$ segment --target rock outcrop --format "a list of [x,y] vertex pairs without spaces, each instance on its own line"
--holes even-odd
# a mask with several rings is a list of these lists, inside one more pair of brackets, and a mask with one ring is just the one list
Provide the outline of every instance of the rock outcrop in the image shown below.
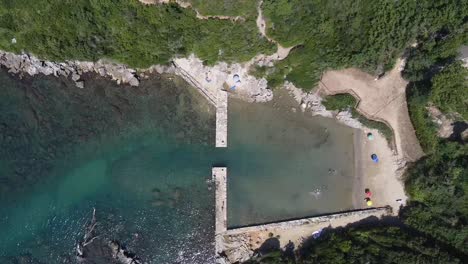
[[10,73],[19,74],[21,75],[26,73],[32,76],[39,74],[49,75],[53,75],[57,77],[61,76],[72,79],[78,88],[83,88],[85,84],[81,77],[84,73],[95,73],[101,76],[110,78],[120,84],[128,84],[132,86],[139,86],[139,78],[140,78],[135,69],[132,69],[120,64],[109,63],[105,63],[101,61],[94,62],[76,61],[54,62],[42,60],[32,55],[23,53],[19,55],[10,52],[0,51],[0,65],[8,69]]

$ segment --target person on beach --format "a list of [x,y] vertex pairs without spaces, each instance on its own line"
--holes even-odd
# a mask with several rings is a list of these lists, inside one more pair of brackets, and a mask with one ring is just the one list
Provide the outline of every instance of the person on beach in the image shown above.
[[371,193],[370,189],[366,188],[365,191],[366,198],[369,198],[369,200],[372,196],[372,191]]

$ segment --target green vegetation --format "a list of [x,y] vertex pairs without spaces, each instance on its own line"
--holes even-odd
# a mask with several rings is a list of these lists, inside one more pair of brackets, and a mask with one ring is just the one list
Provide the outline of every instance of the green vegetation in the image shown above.
[[468,146],[453,142],[440,142],[431,154],[411,167],[407,174],[406,181],[406,189],[411,197],[411,202],[407,208],[402,212],[402,218],[406,224],[422,232],[436,240],[441,241],[457,249],[465,254],[468,254],[468,249],[466,246],[468,242],[468,228],[467,224],[468,216]]
[[[405,176],[406,189],[410,195],[410,202],[401,212],[399,225],[350,228],[326,231],[324,236],[304,248],[305,254],[299,259],[306,263],[415,263],[460,263],[468,257],[468,146],[463,143],[442,140],[437,137],[435,128],[425,108],[432,103],[446,113],[456,112],[467,120],[467,70],[461,67],[455,60],[459,46],[467,43],[466,25],[468,10],[468,2],[459,0],[414,0],[400,1],[378,0],[347,1],[333,0],[265,0],[263,5],[268,34],[284,46],[296,46],[287,58],[279,62],[273,67],[257,67],[251,71],[258,76],[266,76],[270,87],[275,87],[287,80],[308,91],[313,88],[324,70],[348,67],[358,67],[373,74],[379,74],[393,66],[395,59],[405,53],[409,59],[403,75],[409,81],[408,102],[411,119],[427,156],[411,166]],[[136,1],[120,0],[53,0],[43,1],[21,0],[0,0],[0,49],[17,52],[27,51],[44,58],[61,61],[72,59],[86,60],[111,59],[136,67],[146,67],[153,64],[166,63],[174,57],[194,53],[209,65],[219,61],[245,61],[260,53],[272,54],[275,47],[259,34],[254,17],[257,1],[211,1],[191,0],[192,5],[204,15],[217,15],[242,16],[246,19],[236,21],[212,19],[205,20],[197,19],[194,11],[174,4],[145,6]],[[382,123],[367,120],[354,110],[355,100],[348,95],[327,98],[325,105],[330,109],[342,110],[350,107],[352,114],[367,126],[376,128],[389,138],[391,130]],[[262,263],[287,262],[274,254],[261,259]],[[18,39],[16,44],[10,43],[13,38]],[[404,51],[416,41],[416,46]]]
[[269,88],[273,89],[281,86],[284,82],[284,75],[279,74],[277,73],[277,69],[273,67],[262,66],[254,65],[256,66],[250,68],[248,73],[258,78],[266,78],[268,85]]
[[[460,46],[468,41],[468,35],[464,29],[466,25],[456,28],[451,31],[445,30],[438,32],[420,39],[420,45],[410,48],[408,52],[408,61],[405,69],[403,73],[405,78],[411,81],[408,87],[408,106],[412,122],[421,145],[426,153],[434,153],[439,146],[439,140],[437,136],[435,124],[432,121],[426,108],[432,100],[438,102],[437,106],[445,111],[456,111],[465,116],[467,110],[459,107],[467,100],[466,82],[463,82],[463,70],[455,59],[458,54]],[[441,99],[440,94],[445,92],[445,99]]]
[[366,127],[377,130],[386,138],[387,142],[391,145],[393,141],[393,132],[390,127],[386,124],[382,122],[373,120],[371,120],[360,114],[356,109],[351,109],[352,117],[356,119]]
[[468,2],[459,0],[410,0],[406,1],[370,0],[357,1],[323,0],[306,1],[296,0],[265,0],[263,5],[265,17],[267,18],[267,34],[285,46],[297,46],[286,59],[278,63],[274,72],[277,78],[285,75],[287,80],[304,89],[309,90],[316,84],[324,70],[348,67],[358,67],[374,74],[379,74],[393,66],[395,59],[403,54],[404,49],[421,36],[428,36],[442,29],[449,30],[460,27],[464,22],[468,11]]
[[407,64],[403,73],[404,78],[412,82],[418,82],[430,80],[433,75],[437,73],[456,58],[458,54],[460,46],[468,42],[468,36],[465,31],[466,25],[461,25],[460,27],[449,30],[442,30],[429,35],[423,36],[418,39],[418,45],[410,48],[407,52],[408,58]]
[[426,38],[418,47],[410,50],[410,55],[405,73],[406,77],[414,81],[410,85],[408,95],[410,116],[415,127],[418,138],[427,156],[410,168],[406,175],[406,189],[411,197],[411,203],[402,211],[401,216],[406,225],[410,226],[425,234],[454,248],[466,256],[468,252],[466,247],[468,239],[468,146],[463,142],[451,142],[437,137],[435,125],[430,118],[426,107],[433,104],[447,114],[451,112],[458,112],[465,120],[467,112],[466,103],[468,99],[466,79],[467,72],[455,58],[461,45],[468,40],[466,31],[455,29],[452,31],[444,30]]
[[203,15],[214,15],[235,16],[250,17],[254,18],[257,14],[257,10],[258,0],[238,0],[234,1],[230,0],[189,0],[193,7],[197,10]]
[[336,94],[338,95],[329,96],[325,97],[325,101],[322,102],[326,109],[334,111],[334,110],[341,111],[350,110],[352,117],[356,119],[360,122],[365,126],[370,128],[377,129],[387,140],[390,145],[393,141],[393,132],[389,126],[382,122],[367,119],[366,117],[361,114],[356,110],[357,102],[353,96],[349,94]]
[[436,105],[440,109],[444,112],[456,112],[462,115],[465,120],[468,120],[468,80],[466,79],[468,75],[468,69],[464,68],[460,63],[455,63],[450,65],[432,78],[432,88],[430,96],[430,101]]
[[[219,61],[246,61],[260,52],[267,53],[274,53],[274,46],[261,36],[256,27],[254,18],[236,22],[228,20],[209,19],[205,20],[197,19],[193,10],[182,8],[176,4],[144,6],[137,1],[121,0],[84,0],[70,1],[54,0],[46,1],[20,0],[16,1],[0,0],[0,49],[17,52],[24,50],[44,58],[61,61],[70,59],[89,60],[104,58],[112,59],[136,67],[145,67],[155,64],[166,63],[175,56],[186,56],[193,52],[209,64]],[[11,43],[12,38],[18,39],[16,44]]]
[[437,135],[436,126],[432,121],[426,108],[428,100],[428,96],[419,92],[419,90],[422,84],[411,83],[408,88],[411,92],[408,98],[408,107],[412,123],[415,129],[416,135],[421,145],[425,152],[431,152],[435,149],[437,145],[439,140]]
[[282,255],[277,255],[270,254],[263,258],[255,258],[247,263],[251,264],[260,263],[268,263],[272,264],[281,263],[311,263],[337,264],[360,263],[445,263],[463,263],[464,256],[455,251],[443,243],[436,241],[410,228],[399,226],[383,225],[371,226],[362,225],[355,227],[326,230],[320,238],[313,240],[307,242],[307,246],[303,249],[298,261],[294,262],[284,254]]
[[433,242],[428,238],[416,233],[396,227],[389,227],[383,226],[381,227],[353,228],[333,231],[316,241],[311,245],[312,250],[304,258],[304,263],[331,263],[336,264],[343,263],[462,263],[461,259],[450,254],[450,252],[439,243]]
[[323,102],[323,105],[329,110],[334,110],[343,111],[357,106],[357,102],[355,98],[352,95],[348,94],[336,94],[338,95],[331,96],[327,96]]
[[[468,145],[464,142],[456,142],[438,137],[435,125],[428,115],[427,106],[433,104],[446,113],[457,112],[466,120],[467,103],[466,71],[455,58],[461,45],[468,43],[466,27],[467,16],[466,3],[458,2],[460,10],[455,10],[453,4],[457,1],[434,1],[433,4],[421,0],[422,9],[439,5],[440,10],[431,10],[436,13],[427,12],[413,13],[415,17],[426,15],[434,17],[429,21],[438,22],[431,26],[425,22],[417,27],[428,27],[418,38],[418,45],[407,49],[408,60],[403,76],[410,81],[407,94],[410,116],[416,131],[417,136],[426,154],[424,158],[409,167],[405,175],[405,186],[410,198],[409,202],[400,212],[399,217],[387,222],[382,220],[376,224],[357,224],[345,228],[326,230],[322,236],[306,245],[295,258],[295,263],[465,263],[468,258],[468,174]],[[332,109],[346,109],[354,104],[349,96],[341,96],[336,98],[329,98],[323,103]],[[271,261],[260,261],[254,260],[250,263],[287,263],[286,253],[282,252],[281,256]],[[389,5],[410,5],[414,1],[388,1]],[[405,31],[412,29],[401,26],[394,29]],[[294,19],[283,23],[289,23],[293,26],[302,27],[293,23]],[[282,26],[275,24],[275,30],[280,30]],[[292,10],[282,9],[286,13]],[[287,70],[293,72],[292,67]],[[389,12],[388,19],[392,17]],[[460,21],[460,15],[464,20]]]

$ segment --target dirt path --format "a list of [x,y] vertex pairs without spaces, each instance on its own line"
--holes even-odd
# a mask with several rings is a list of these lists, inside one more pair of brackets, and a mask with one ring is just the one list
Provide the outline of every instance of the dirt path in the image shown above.
[[[244,18],[240,16],[234,16],[236,17],[231,16],[213,15],[206,16],[199,13],[199,11],[194,8],[192,9],[194,9],[196,13],[196,17],[199,19],[215,19],[226,20],[230,20],[234,21],[243,20]],[[162,4],[166,4],[170,2],[170,0],[138,0],[142,3],[146,5]],[[191,3],[186,2],[178,0],[177,0],[176,3],[183,8],[192,8],[192,7]]]
[[[271,42],[275,43],[277,46],[277,52],[272,56],[268,56],[277,60],[281,60],[287,57],[289,53],[293,47],[287,47],[289,48],[284,47],[274,40],[268,37],[266,33],[266,22],[263,16],[261,7],[263,2],[264,1],[260,1],[257,7],[258,15],[256,21],[256,23],[260,33]],[[199,13],[199,11],[194,8],[196,15],[197,19],[216,19],[225,20],[240,21],[246,19],[241,16],[230,16],[214,15],[206,16]],[[147,5],[156,4],[166,4],[170,2],[170,0],[138,0],[142,3]],[[180,0],[174,1],[179,5],[184,8],[193,8],[191,3],[185,2]]]
[[370,119],[385,122],[393,129],[395,137],[395,143],[398,154],[401,158],[408,162],[413,162],[421,158],[424,154],[420,146],[409,116],[406,100],[406,87],[408,82],[402,78],[401,71],[404,67],[404,60],[399,60],[394,69],[389,72],[383,77],[377,80],[372,76],[357,69],[348,69],[337,71],[329,71],[324,74],[319,85],[319,90],[327,95],[345,93],[349,93],[356,97],[359,101],[357,110]]
[[290,47],[286,48],[281,45],[276,41],[267,36],[266,31],[266,22],[263,16],[262,10],[261,7],[264,1],[260,1],[257,8],[258,14],[256,21],[257,26],[261,34],[271,42],[275,43],[277,46],[277,50],[276,54],[277,54],[276,60],[282,60],[288,56],[290,51],[294,47]]

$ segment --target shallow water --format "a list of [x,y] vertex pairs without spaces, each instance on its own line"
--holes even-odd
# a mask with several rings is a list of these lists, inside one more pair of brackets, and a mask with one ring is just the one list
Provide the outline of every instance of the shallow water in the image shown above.
[[25,77],[22,81],[0,69],[0,140],[1,144],[0,155],[0,263],[13,263],[20,260],[30,263],[68,263],[74,261],[75,245],[85,234],[85,227],[91,218],[92,210],[96,208],[97,228],[101,239],[117,240],[147,263],[211,263],[214,249],[214,193],[210,179],[212,165],[224,165],[228,167],[228,225],[235,226],[272,221],[330,212],[350,208],[351,182],[353,174],[352,129],[336,124],[333,120],[318,118],[291,112],[289,99],[284,96],[269,104],[249,104],[230,100],[229,147],[225,149],[214,149],[214,110],[196,92],[179,79],[168,76],[153,76],[137,88],[118,86],[110,81],[90,76],[86,79],[86,89],[78,89],[67,80],[44,77]]
[[237,101],[230,101],[229,126],[228,206],[228,225],[232,227],[290,219],[352,209],[352,201],[351,197],[354,172],[353,129],[342,125],[331,119],[311,116],[303,113],[298,109],[294,113],[291,107],[296,106],[285,93],[277,92],[275,102],[254,105]]

